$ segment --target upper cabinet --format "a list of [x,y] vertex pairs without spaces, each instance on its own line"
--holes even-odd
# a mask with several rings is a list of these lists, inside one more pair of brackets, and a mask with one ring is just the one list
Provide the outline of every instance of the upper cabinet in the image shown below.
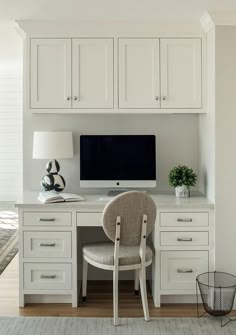
[[31,108],[38,108],[42,109],[47,108],[63,109],[68,108],[113,108],[113,39],[31,39],[31,83],[30,87],[31,93]]
[[144,39],[138,38],[136,39],[120,39],[119,42],[119,108],[160,108],[160,91],[159,58],[159,39]]
[[188,38],[184,39],[178,38],[172,39],[119,39],[119,108],[143,108],[182,109],[201,108],[201,102],[202,88],[201,83],[202,79],[201,56],[201,39],[197,38]]
[[30,102],[31,108],[70,108],[71,104],[71,39],[31,39],[31,69]]
[[28,65],[30,82],[29,86],[29,107],[36,112],[69,112],[98,113],[103,111],[121,113],[180,113],[184,112],[188,113],[202,111],[202,52],[202,38],[125,38],[116,38],[114,43],[114,38],[30,38],[29,60]]
[[73,39],[72,44],[72,108],[113,108],[113,39]]
[[161,108],[201,108],[201,83],[202,79],[201,72],[202,74],[201,63],[201,39],[182,39],[160,39],[161,61]]

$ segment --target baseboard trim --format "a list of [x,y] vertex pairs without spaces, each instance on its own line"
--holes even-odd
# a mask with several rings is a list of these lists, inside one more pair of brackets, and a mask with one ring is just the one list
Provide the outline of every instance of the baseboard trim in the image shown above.
[[161,298],[161,304],[180,304],[184,304],[188,303],[192,304],[196,304],[196,295],[162,295]]
[[71,295],[42,295],[33,294],[29,295],[25,295],[25,303],[71,303]]

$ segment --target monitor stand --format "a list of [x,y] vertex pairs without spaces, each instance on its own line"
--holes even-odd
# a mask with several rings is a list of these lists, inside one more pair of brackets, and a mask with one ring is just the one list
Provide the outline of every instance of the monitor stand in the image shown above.
[[129,191],[129,189],[113,189],[108,191],[107,196],[112,197],[114,197],[122,193]]

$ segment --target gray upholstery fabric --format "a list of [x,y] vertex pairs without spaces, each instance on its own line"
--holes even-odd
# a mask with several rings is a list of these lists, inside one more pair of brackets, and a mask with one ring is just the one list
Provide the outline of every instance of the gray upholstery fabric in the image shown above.
[[121,216],[121,234],[120,243],[123,245],[140,245],[141,232],[142,224],[142,220],[143,214],[147,214],[147,237],[153,229],[155,223],[156,217],[156,206],[154,202],[150,196],[144,192],[134,191],[129,191],[131,192],[126,192],[116,197],[109,202],[104,209],[102,220],[103,220],[103,227],[106,234],[110,240],[115,241],[116,227],[116,220],[117,216]]
[[[88,244],[83,246],[83,251],[84,255],[88,257],[91,260],[103,265],[114,265],[114,243],[110,242],[101,242],[99,243]],[[119,265],[127,265],[140,264],[139,250],[139,246],[127,246],[121,245],[119,251]],[[146,248],[146,261],[149,261],[152,257],[152,250],[148,245]]]

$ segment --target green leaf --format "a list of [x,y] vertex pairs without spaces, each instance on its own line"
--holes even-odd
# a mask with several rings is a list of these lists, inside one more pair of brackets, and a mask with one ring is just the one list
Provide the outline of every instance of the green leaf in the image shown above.
[[175,187],[184,185],[189,186],[195,186],[196,184],[197,179],[197,175],[193,170],[193,169],[188,167],[184,165],[177,165],[179,166],[175,166],[169,173],[169,178],[168,176],[170,186],[171,186]]

